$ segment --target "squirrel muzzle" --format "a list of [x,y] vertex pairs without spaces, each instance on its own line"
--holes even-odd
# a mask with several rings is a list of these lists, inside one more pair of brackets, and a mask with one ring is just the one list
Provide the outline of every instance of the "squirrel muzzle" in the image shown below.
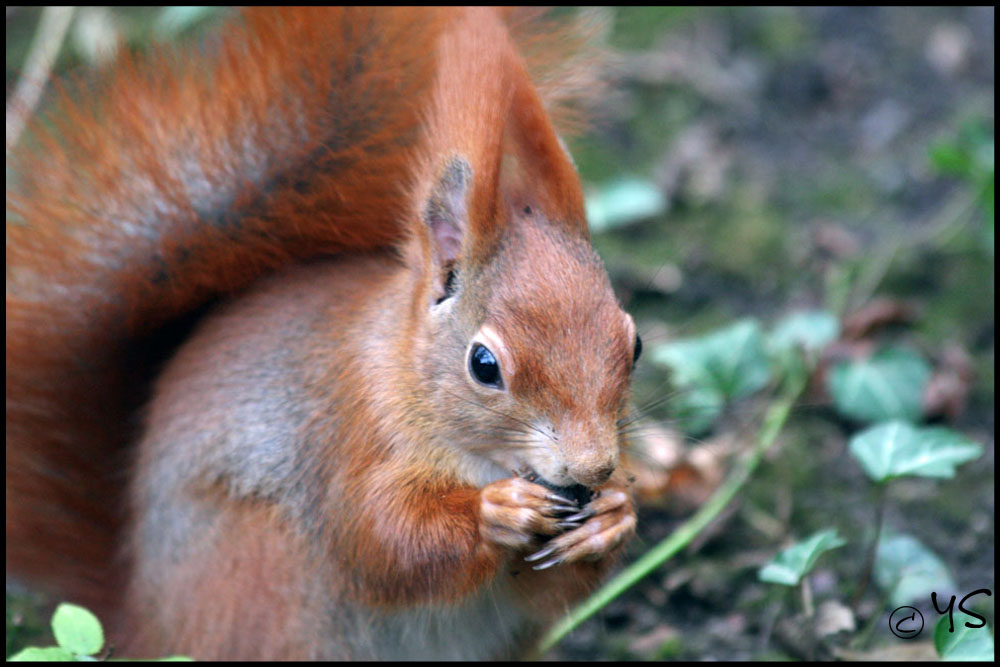
[[618,465],[619,443],[614,429],[595,424],[574,424],[560,429],[559,448],[567,474],[576,482],[590,488],[597,487],[607,481]]

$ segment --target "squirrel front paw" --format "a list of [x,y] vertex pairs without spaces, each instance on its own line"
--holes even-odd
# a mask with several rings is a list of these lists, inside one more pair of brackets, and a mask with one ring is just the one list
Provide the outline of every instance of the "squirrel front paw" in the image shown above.
[[491,483],[483,488],[481,493],[480,524],[481,533],[486,540],[508,548],[525,548],[537,543],[539,537],[556,535],[579,525],[578,521],[569,521],[565,518],[580,513],[580,507],[543,486],[518,477],[514,477]]
[[636,523],[635,511],[630,496],[623,485],[612,482],[599,488],[590,502],[579,512],[562,518],[561,524],[569,526],[569,530],[549,541],[543,549],[525,558],[529,562],[534,562],[533,570],[543,570],[562,563],[569,563],[585,560],[597,560],[611,553],[634,532]]

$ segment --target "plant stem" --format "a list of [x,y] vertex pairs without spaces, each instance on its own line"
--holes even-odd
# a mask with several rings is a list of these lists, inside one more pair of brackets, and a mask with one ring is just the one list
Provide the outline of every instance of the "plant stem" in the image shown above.
[[815,610],[813,602],[813,597],[808,573],[802,576],[801,585],[801,591],[803,607],[803,611],[808,630],[806,634],[805,646],[808,660],[815,661],[817,633],[816,631],[817,619],[815,615]]
[[882,482],[877,485],[876,510],[876,525],[875,534],[868,550],[860,584],[855,594],[851,606],[856,616],[860,604],[870,582],[877,554],[877,549],[881,535],[885,509],[886,483]]
[[[849,646],[853,649],[864,649],[867,645],[870,638],[876,627],[881,624],[883,618],[880,613],[874,613],[866,624],[856,636],[850,640]],[[880,596],[880,602],[876,605],[876,609],[884,610],[889,602],[889,592],[887,591]]]
[[806,386],[808,372],[791,373],[785,383],[785,389],[768,407],[754,447],[744,462],[736,467],[699,511],[658,544],[598,590],[563,618],[544,636],[535,649],[535,655],[540,656],[551,649],[573,630],[627,590],[679,552],[711,523],[743,487],[758,466],[764,455],[775,443],[790,414],[791,409]]
[[815,611],[813,603],[813,597],[810,584],[809,583],[808,574],[802,576],[803,577],[800,585],[803,608],[803,612],[807,618],[811,619],[814,615]]

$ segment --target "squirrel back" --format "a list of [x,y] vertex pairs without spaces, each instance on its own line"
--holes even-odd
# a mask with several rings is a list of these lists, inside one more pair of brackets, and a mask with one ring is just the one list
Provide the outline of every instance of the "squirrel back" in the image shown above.
[[[630,320],[620,319],[603,272],[589,250],[579,182],[514,41],[537,53],[536,65],[549,68],[561,62],[539,44],[547,28],[533,19],[481,10],[337,9],[253,9],[204,54],[175,60],[162,55],[116,65],[89,105],[64,101],[55,131],[39,131],[35,150],[19,153],[13,164],[19,181],[7,194],[7,573],[34,579],[105,614],[123,614],[122,591],[132,589],[131,614],[154,603],[135,593],[135,571],[156,566],[135,547],[138,533],[160,509],[142,505],[157,487],[154,437],[174,368],[198,346],[182,348],[147,407],[152,377],[211,304],[276,275],[280,285],[287,268],[347,252],[377,254],[376,267],[421,269],[395,289],[401,320],[420,328],[422,308],[448,298],[450,275],[461,265],[463,284],[503,284],[495,278],[517,267],[540,284],[539,267],[497,253],[510,237],[510,210],[544,213],[556,235],[516,234],[527,250],[553,248],[547,258],[593,276],[596,303],[614,319],[614,391],[601,399],[615,415],[627,390],[617,357],[630,355]],[[455,599],[482,582],[501,557],[476,541],[477,565],[465,580],[425,575],[433,594],[384,580],[382,561],[376,574],[353,560],[370,538],[342,548],[363,582],[352,594],[373,606]],[[262,526],[261,565],[282,560],[270,547],[279,531],[269,510],[253,507],[224,514],[234,520],[231,549],[255,535],[240,526]],[[434,473],[461,516],[476,520],[482,509],[464,509],[475,489]],[[607,461],[590,464],[571,474],[554,468],[549,479],[603,481],[610,472]],[[359,315],[364,288],[338,273],[344,314]],[[557,109],[568,88],[554,85],[549,110]],[[607,541],[616,547],[632,527],[628,524]],[[132,448],[145,428],[149,432],[138,456]],[[412,219],[427,223],[430,233],[414,230]],[[548,302],[561,292],[527,295]],[[474,301],[481,306],[493,296],[483,291]],[[368,389],[380,379],[359,374]],[[231,605],[246,602],[231,589]],[[150,639],[138,646],[170,646]]]

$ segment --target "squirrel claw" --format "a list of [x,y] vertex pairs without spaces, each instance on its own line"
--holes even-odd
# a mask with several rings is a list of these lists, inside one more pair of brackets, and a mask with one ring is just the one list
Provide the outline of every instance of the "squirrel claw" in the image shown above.
[[[563,506],[569,507],[574,510],[578,509],[579,506],[571,499],[549,492],[545,494],[545,499],[551,501],[549,502],[557,503]],[[569,503],[575,503],[570,506]]]
[[540,560],[554,553],[557,549],[557,545],[551,545],[537,552],[524,558],[525,561],[530,562]]
[[559,564],[563,562],[563,557],[557,557],[540,564],[533,566],[532,570],[539,571],[544,570]]
[[585,509],[576,514],[563,518],[563,521],[568,522],[576,522],[585,520],[595,515],[594,509]]
[[550,507],[550,510],[559,513],[577,512],[579,509],[578,507],[569,505],[562,503],[558,503],[560,504],[555,504]]

